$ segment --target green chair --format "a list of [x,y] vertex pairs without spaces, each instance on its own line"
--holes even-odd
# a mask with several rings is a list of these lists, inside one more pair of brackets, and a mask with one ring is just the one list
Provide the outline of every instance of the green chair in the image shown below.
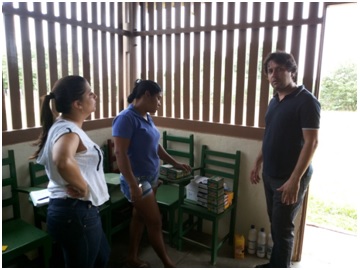
[[108,187],[110,198],[108,203],[109,207],[109,228],[108,228],[110,236],[109,239],[109,243],[111,243],[111,239],[114,234],[118,232],[128,228],[131,221],[132,213],[132,207],[131,203],[127,200],[123,194],[120,189],[120,172],[117,166],[116,161],[116,157],[114,154],[114,142],[109,138],[103,148],[104,158],[105,178],[111,177],[115,174],[118,180],[116,184],[114,185],[112,180],[110,185],[108,182]]
[[52,252],[52,240],[49,234],[37,227],[22,220],[20,216],[20,207],[18,195],[16,170],[14,152],[13,150],[8,150],[8,157],[2,159],[2,193],[3,191],[2,202],[3,217],[2,226],[2,246],[7,246],[6,250],[2,252],[3,267],[9,266],[12,262],[22,255],[36,249],[40,249],[42,255],[44,260],[44,267],[49,267],[50,259]]
[[[30,183],[31,187],[35,187],[45,189],[43,188],[47,188],[49,181],[48,177],[46,173],[45,168],[43,165],[37,163],[31,162],[29,162]],[[34,205],[34,216],[35,224],[38,228],[42,228],[42,223],[46,223],[47,209],[48,205],[43,205],[45,206],[35,207]]]
[[[174,243],[173,241],[177,231],[176,220],[176,212],[178,208],[180,203],[179,198],[179,185],[173,184],[168,183],[166,177],[160,175],[158,179],[163,180],[164,184],[160,185],[157,190],[156,197],[158,205],[163,217],[163,232],[168,234],[168,239],[170,244],[173,245]],[[163,133],[163,148],[172,156],[180,160],[180,161],[187,162],[193,169],[194,165],[194,137],[193,133],[188,136],[181,136],[169,135],[165,130]]]
[[[201,151],[200,176],[204,176],[208,177],[215,176],[223,177],[226,183],[231,189],[233,192],[233,198],[232,203],[224,212],[218,213],[213,212],[204,207],[194,203],[189,200],[182,198],[180,198],[178,236],[178,249],[181,250],[182,248],[183,241],[189,242],[200,247],[204,247],[211,251],[211,264],[215,265],[218,251],[227,239],[232,245],[234,238],[236,217],[237,199],[240,168],[240,151],[236,151],[235,153],[229,153],[211,150],[204,144]],[[206,234],[204,238],[197,239],[197,236],[203,235],[203,220],[211,221],[212,232],[210,237]],[[219,222],[226,217],[230,218],[228,228],[222,227],[221,230],[224,235],[220,237],[219,230]],[[182,223],[184,213],[193,216],[195,221],[192,223]],[[205,241],[210,239],[210,244]],[[184,184],[180,188],[185,189]]]

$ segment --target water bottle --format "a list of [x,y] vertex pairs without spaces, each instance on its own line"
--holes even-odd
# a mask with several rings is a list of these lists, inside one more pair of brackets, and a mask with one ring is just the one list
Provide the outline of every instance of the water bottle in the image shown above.
[[257,243],[257,256],[261,258],[265,257],[266,249],[266,234],[264,230],[264,228],[261,228],[258,234]]
[[268,234],[267,246],[266,253],[267,259],[269,259],[270,261],[273,246],[273,242],[271,233]]
[[256,250],[257,232],[255,225],[251,225],[251,227],[248,234],[248,253],[251,254],[255,254]]

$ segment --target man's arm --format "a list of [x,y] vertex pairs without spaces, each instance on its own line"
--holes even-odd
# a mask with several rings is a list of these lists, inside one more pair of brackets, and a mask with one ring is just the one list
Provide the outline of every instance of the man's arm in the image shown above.
[[258,184],[260,181],[260,177],[259,175],[261,167],[263,160],[262,150],[261,149],[256,159],[255,164],[251,172],[250,176],[250,180],[252,184]]
[[301,179],[306,170],[310,164],[318,144],[318,129],[313,129],[309,130],[307,129],[303,129],[304,144],[299,156],[297,163],[290,177],[278,190],[282,192],[282,202],[286,204],[293,204],[297,201],[299,188]]

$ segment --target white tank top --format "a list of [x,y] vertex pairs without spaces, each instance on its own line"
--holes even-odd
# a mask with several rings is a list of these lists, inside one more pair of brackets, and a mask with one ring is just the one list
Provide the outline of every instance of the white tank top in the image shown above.
[[61,198],[70,197],[66,192],[66,186],[68,183],[62,178],[52,160],[52,154],[53,146],[58,139],[63,135],[67,133],[76,133],[87,150],[75,154],[75,158],[80,169],[81,174],[88,184],[89,188],[89,196],[86,198],[82,198],[81,200],[91,201],[94,206],[99,206],[106,202],[109,198],[109,196],[103,169],[103,155],[100,147],[91,140],[86,133],[73,122],[62,119],[57,119],[50,129],[47,140],[37,159],[37,162],[45,166],[46,172],[49,178],[48,190],[51,192],[50,198]]

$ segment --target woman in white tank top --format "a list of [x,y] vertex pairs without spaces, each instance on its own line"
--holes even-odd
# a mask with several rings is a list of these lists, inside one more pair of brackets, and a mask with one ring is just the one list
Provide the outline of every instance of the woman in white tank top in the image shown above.
[[[97,96],[93,93],[87,80],[79,76],[66,76],[56,82],[50,94],[46,95],[43,102],[41,112],[41,120],[43,128],[42,134],[36,144],[38,148],[32,158],[36,158],[37,162],[44,165],[49,179],[48,189],[51,193],[47,216],[47,224],[48,232],[61,247],[64,255],[65,267],[106,267],[109,259],[110,248],[102,228],[98,207],[107,201],[109,197],[102,165],[103,157],[100,148],[86,134],[82,129],[83,122],[90,114],[96,110],[96,102]],[[50,100],[54,100],[56,109],[61,114],[58,118],[54,119],[50,106]]]

